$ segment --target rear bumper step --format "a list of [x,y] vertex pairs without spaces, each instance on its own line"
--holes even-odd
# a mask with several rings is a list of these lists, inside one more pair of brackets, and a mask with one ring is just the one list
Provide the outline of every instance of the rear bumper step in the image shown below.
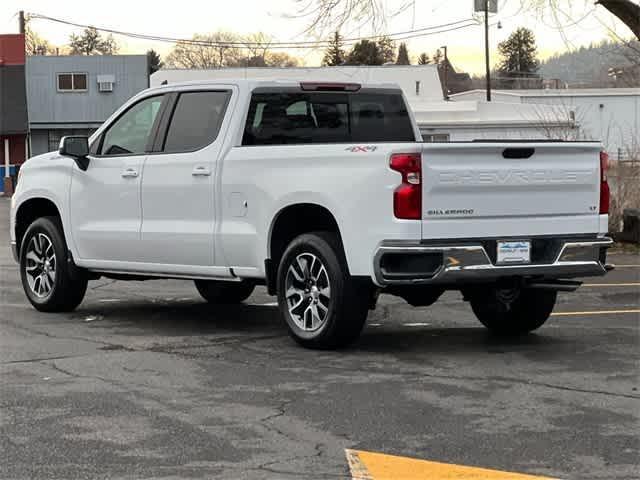
[[611,246],[613,242],[608,236],[594,239],[575,238],[563,238],[557,254],[550,262],[512,265],[495,265],[482,242],[458,244],[429,245],[388,241],[381,243],[377,249],[374,259],[375,280],[380,286],[410,284],[457,284],[479,282],[507,277],[530,277],[538,279],[554,279],[604,275],[607,270],[603,250]]

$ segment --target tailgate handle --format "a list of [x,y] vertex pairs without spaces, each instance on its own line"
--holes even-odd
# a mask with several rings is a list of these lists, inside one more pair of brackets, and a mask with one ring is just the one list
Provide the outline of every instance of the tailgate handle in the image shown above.
[[530,158],[535,152],[535,148],[528,148],[524,147],[520,148],[515,147],[513,148],[507,148],[502,151],[502,156],[507,159],[521,159]]

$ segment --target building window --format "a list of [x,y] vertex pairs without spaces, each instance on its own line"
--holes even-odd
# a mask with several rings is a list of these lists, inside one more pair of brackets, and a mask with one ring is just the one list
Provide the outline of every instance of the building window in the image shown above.
[[80,92],[87,91],[87,84],[88,86],[87,77],[88,75],[85,73],[58,73],[57,76],[57,90],[60,92]]
[[424,134],[422,135],[423,139],[423,142],[431,143],[438,142],[449,142],[450,140],[450,135],[447,133],[443,134]]

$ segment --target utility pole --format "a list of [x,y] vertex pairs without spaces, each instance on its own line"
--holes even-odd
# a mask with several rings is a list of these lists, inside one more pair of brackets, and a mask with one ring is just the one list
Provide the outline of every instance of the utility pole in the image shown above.
[[486,78],[486,98],[487,102],[491,102],[491,86],[490,69],[489,46],[489,0],[484,0],[485,28],[485,56]]
[[448,79],[448,58],[447,47],[446,45],[441,47],[444,51],[444,94],[445,100],[449,100]]
[[25,34],[26,25],[24,11],[20,10],[22,11],[19,11],[19,33],[21,34]]

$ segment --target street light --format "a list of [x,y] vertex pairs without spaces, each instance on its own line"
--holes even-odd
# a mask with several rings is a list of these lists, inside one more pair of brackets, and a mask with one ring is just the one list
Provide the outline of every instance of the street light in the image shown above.
[[487,102],[491,102],[491,89],[490,68],[489,45],[489,0],[484,0],[485,39],[485,58],[486,80],[486,98]]
[[[497,13],[498,7],[498,0],[474,0],[474,12],[484,12],[485,42],[485,66],[486,70],[485,74],[486,80],[486,98],[488,102],[491,101],[491,86],[490,69],[489,46],[489,13]],[[501,28],[501,24],[499,23],[497,28]]]

